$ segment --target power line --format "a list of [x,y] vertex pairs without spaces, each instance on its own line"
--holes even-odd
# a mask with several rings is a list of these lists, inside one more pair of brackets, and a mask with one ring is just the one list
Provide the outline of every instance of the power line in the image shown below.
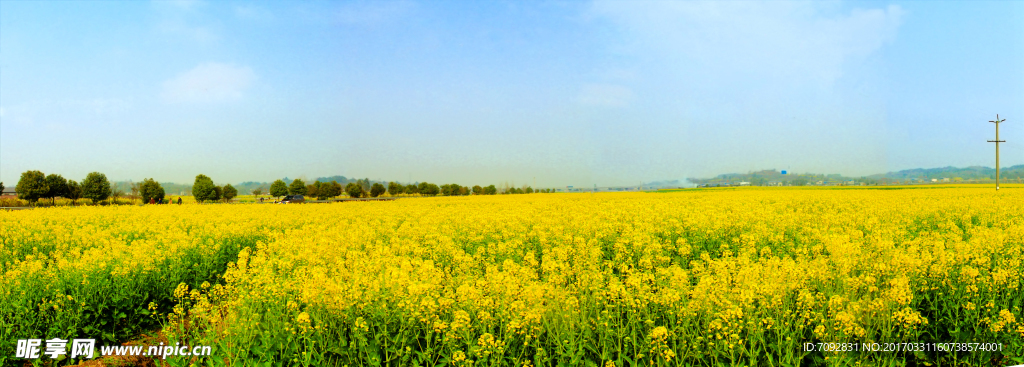
[[995,140],[989,140],[988,142],[995,142],[996,152],[996,190],[999,191],[999,143],[1004,141],[999,140],[999,131],[998,127],[1001,122],[1005,121],[1005,119],[1000,120],[998,113],[995,121],[988,121],[994,123],[995,123],[996,130],[996,135]]

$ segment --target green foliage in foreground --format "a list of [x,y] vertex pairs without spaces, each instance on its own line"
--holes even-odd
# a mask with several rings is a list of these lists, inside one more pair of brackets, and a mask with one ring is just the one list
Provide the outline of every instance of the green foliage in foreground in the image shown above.
[[[9,275],[0,282],[0,366],[22,366],[26,360],[14,358],[17,339],[95,339],[97,345],[117,345],[138,338],[141,333],[159,330],[163,320],[157,315],[169,313],[179,301],[173,294],[178,283],[200,288],[203,283],[219,284],[227,265],[235,260],[240,249],[253,246],[266,239],[262,234],[240,233],[219,228],[205,228],[192,221],[169,217],[161,213],[140,213],[132,206],[122,208],[104,207],[64,207],[22,211],[13,216],[0,212],[0,226],[12,229],[0,235],[4,245],[0,250],[0,271]],[[65,359],[56,363],[46,358],[31,361],[35,365],[69,365],[79,361]],[[190,242],[162,235],[154,229],[190,234]],[[92,210],[103,215],[64,220],[59,217],[71,218],[82,210]],[[138,257],[127,255],[134,243],[146,247]],[[140,227],[121,225],[111,227],[111,223],[146,223]],[[31,271],[37,265],[49,271]],[[30,271],[32,276],[17,276]]]

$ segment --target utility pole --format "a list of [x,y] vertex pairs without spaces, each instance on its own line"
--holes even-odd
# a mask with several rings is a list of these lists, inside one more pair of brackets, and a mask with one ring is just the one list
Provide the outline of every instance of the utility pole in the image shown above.
[[994,123],[995,123],[996,131],[996,135],[995,140],[990,140],[987,142],[995,142],[996,152],[996,190],[999,191],[999,143],[1004,141],[999,140],[998,127],[1001,122],[1005,121],[1005,119],[1000,120],[997,113],[997,117],[995,121],[988,121]]

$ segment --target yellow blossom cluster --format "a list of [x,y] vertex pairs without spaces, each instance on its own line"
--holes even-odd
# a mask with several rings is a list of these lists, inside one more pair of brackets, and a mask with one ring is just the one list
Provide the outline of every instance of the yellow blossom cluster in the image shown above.
[[[20,316],[41,308],[85,312],[89,303],[104,302],[93,294],[115,291],[127,294],[155,286],[162,298],[141,300],[134,308],[168,315],[160,320],[173,338],[216,345],[224,359],[254,366],[268,360],[286,360],[298,365],[553,365],[591,361],[598,365],[788,365],[810,360],[841,364],[909,364],[893,358],[929,358],[912,364],[995,358],[984,353],[936,355],[801,352],[807,342],[911,342],[928,340],[1005,343],[1000,355],[1021,357],[1024,331],[1020,324],[1024,270],[1024,190],[1010,186],[1000,191],[965,186],[915,189],[742,188],[655,193],[563,194],[419,198],[388,202],[305,205],[198,205],[155,207],[41,209],[22,213],[0,213],[3,271],[0,296],[22,297],[29,307],[4,305]],[[54,323],[71,316],[48,310]]]

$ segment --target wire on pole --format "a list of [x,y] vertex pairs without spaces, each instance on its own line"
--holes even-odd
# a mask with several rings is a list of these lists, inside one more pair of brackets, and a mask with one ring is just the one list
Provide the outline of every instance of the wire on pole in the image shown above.
[[987,141],[995,143],[996,161],[996,190],[999,191],[999,143],[1006,141],[1004,140],[999,140],[999,124],[1006,120],[1004,119],[1000,120],[998,113],[995,121],[988,121],[996,124],[995,129],[996,133],[995,140],[991,140]]

